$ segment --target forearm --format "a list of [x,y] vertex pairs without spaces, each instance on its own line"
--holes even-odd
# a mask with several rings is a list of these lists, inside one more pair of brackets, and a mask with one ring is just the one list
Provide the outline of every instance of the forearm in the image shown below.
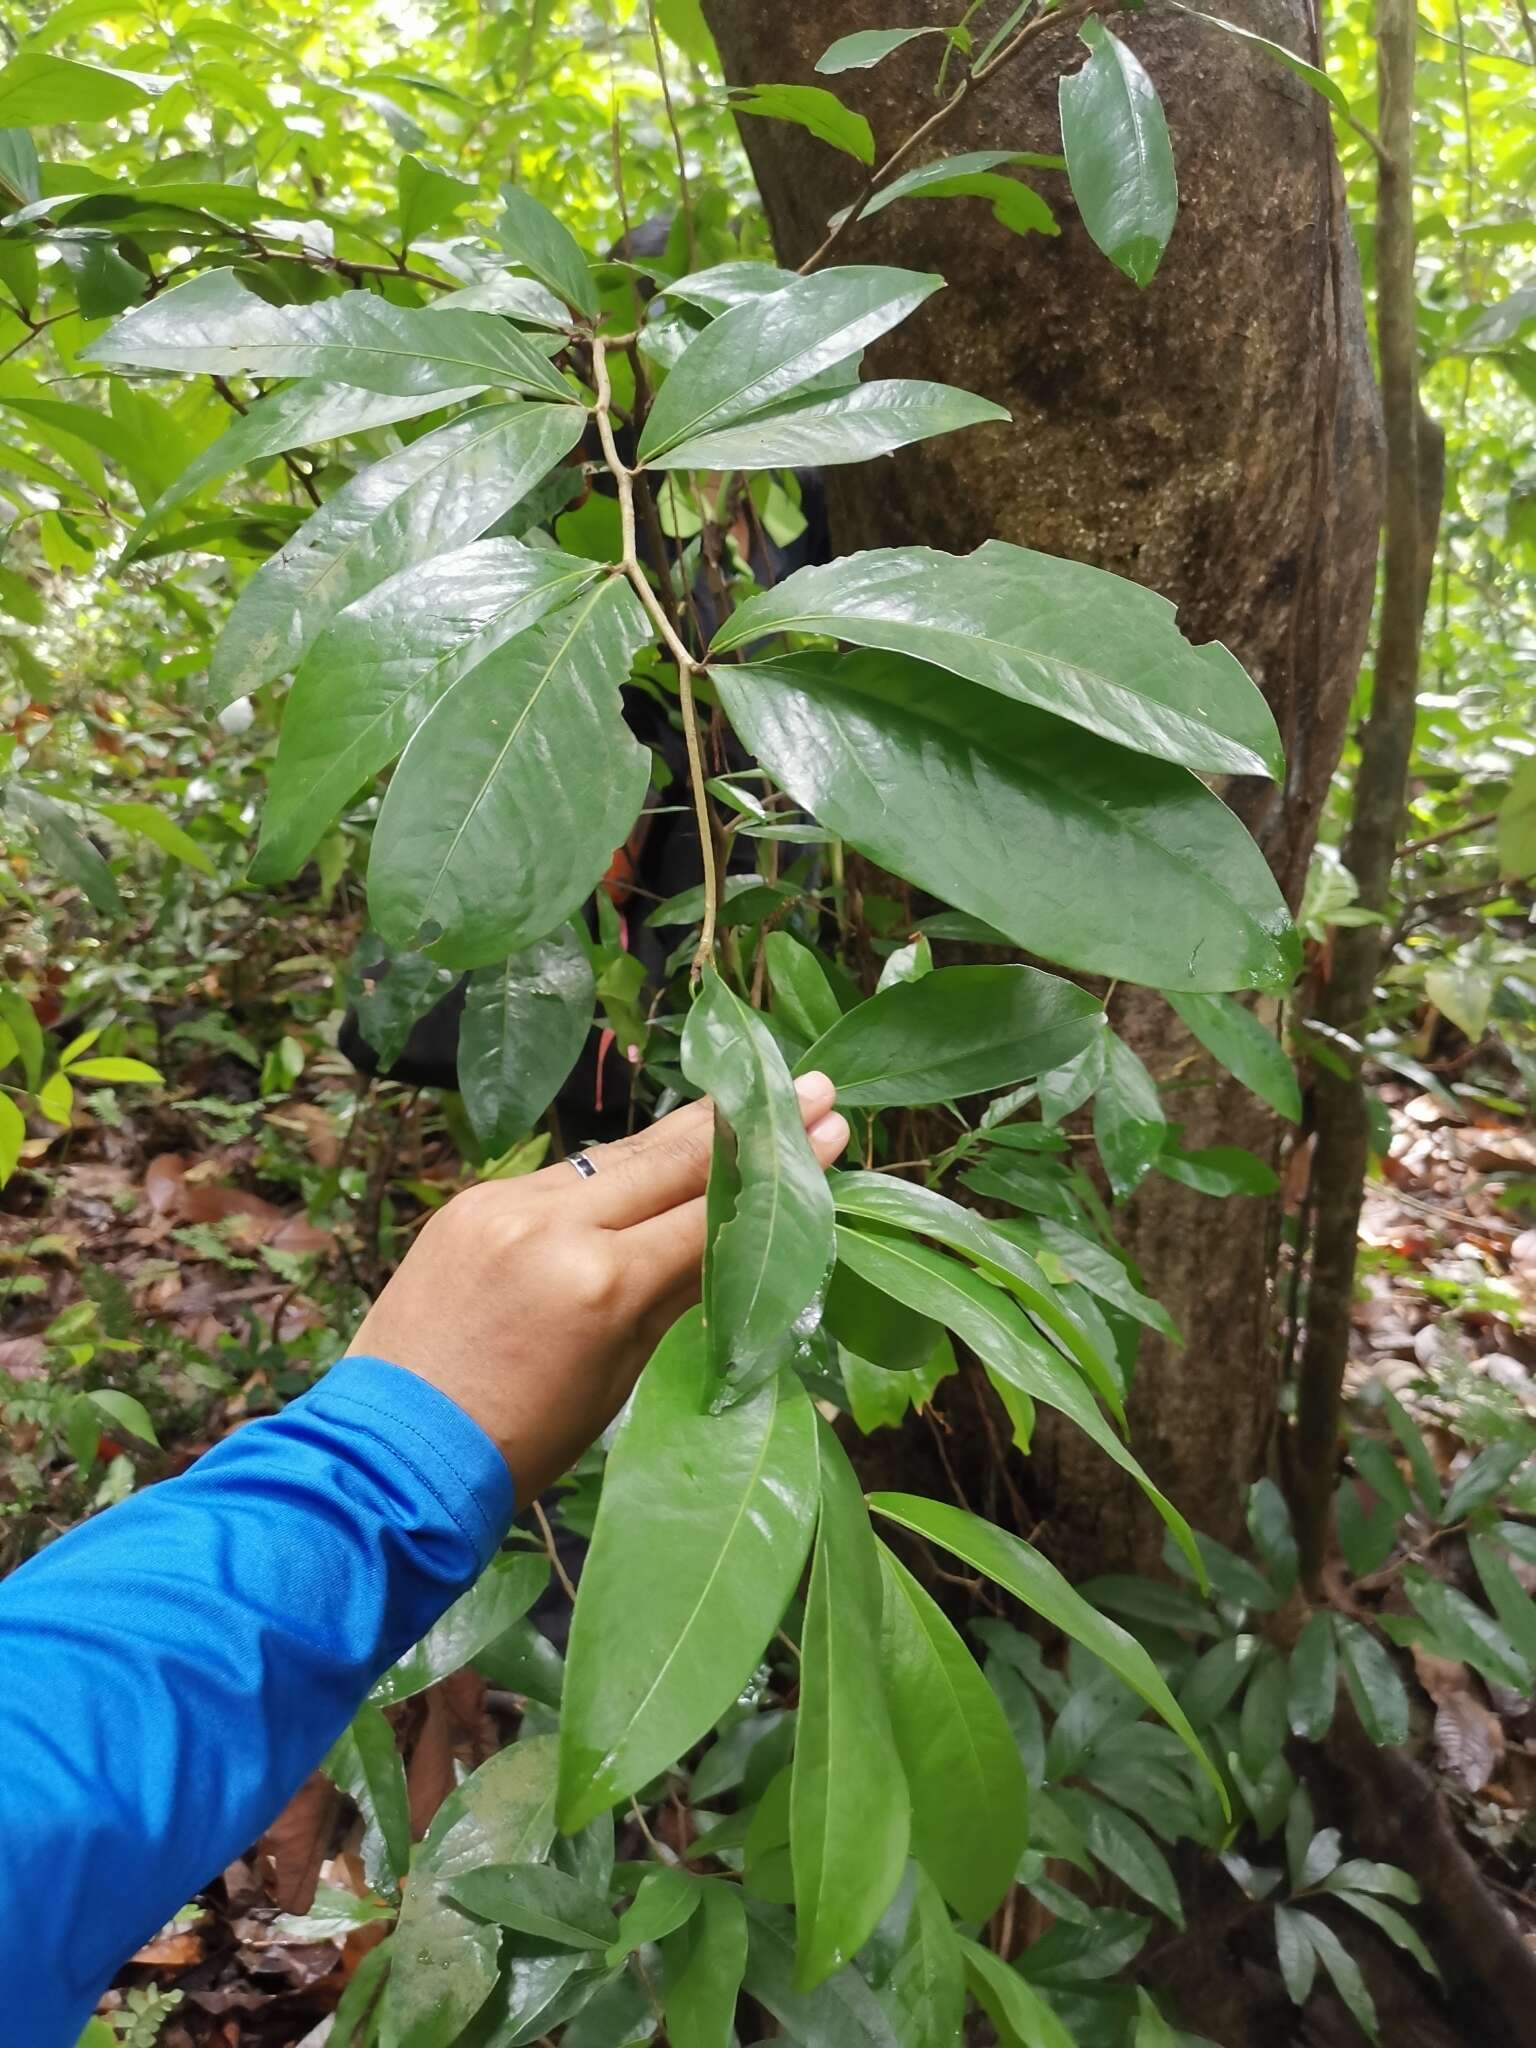
[[[261,1831],[346,1725],[372,1681],[433,1623],[490,1559],[512,1515],[505,1461],[482,1431],[446,1396],[412,1374],[373,1360],[349,1359],[283,1414],[243,1428],[178,1479],[149,1489],[54,1544],[0,1587],[0,1738],[7,1761],[0,1788],[0,1998],[16,2048],[69,2048],[96,1995],[125,1956]],[[47,1893],[46,1915],[20,1909],[40,1883]]]

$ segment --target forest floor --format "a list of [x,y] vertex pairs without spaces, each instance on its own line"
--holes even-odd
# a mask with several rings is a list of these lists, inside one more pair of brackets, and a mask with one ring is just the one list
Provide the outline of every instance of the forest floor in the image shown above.
[[[178,1472],[212,1442],[300,1391],[336,1351],[414,1223],[459,1183],[458,1156],[429,1097],[361,1082],[314,1034],[285,1039],[303,1072],[275,1103],[258,1093],[251,1048],[225,1027],[162,1048],[175,1082],[164,1097],[99,1101],[88,1127],[35,1145],[0,1214],[0,1369],[17,1389],[12,1413],[36,1403],[0,1455],[0,1567],[139,1484]],[[1393,1083],[1382,1091],[1393,1129],[1390,1153],[1367,1193],[1351,1381],[1356,1397],[1385,1380],[1419,1419],[1443,1478],[1465,1463],[1467,1446],[1514,1438],[1536,1421],[1536,1231],[1517,1220],[1536,1190],[1536,1136],[1494,1113],[1470,1123],[1448,1098]],[[285,2048],[323,2040],[326,2018],[379,1928],[342,1929],[306,1915],[318,1882],[361,1892],[361,1865],[340,1834],[338,1797],[317,1777],[264,1836],[133,1957],[108,2001],[126,2041],[175,2048]],[[1457,1663],[1410,1652],[1421,1696],[1415,1738],[1487,1878],[1536,1947],[1536,1709]],[[461,1767],[488,1755],[510,1703],[467,1670],[397,1710],[415,1821],[421,1829]],[[92,1460],[39,1459],[51,1409],[83,1385],[111,1385],[144,1404],[160,1441],[152,1445],[109,1420]],[[1351,1577],[1338,1561],[1333,1595],[1346,1612],[1382,1589]],[[303,963],[288,994],[303,1011]]]

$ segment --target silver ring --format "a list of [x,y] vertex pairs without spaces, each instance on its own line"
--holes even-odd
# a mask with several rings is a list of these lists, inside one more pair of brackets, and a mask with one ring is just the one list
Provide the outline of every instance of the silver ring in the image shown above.
[[567,1162],[578,1174],[582,1178],[588,1180],[595,1177],[598,1170],[596,1162],[585,1151],[568,1156]]

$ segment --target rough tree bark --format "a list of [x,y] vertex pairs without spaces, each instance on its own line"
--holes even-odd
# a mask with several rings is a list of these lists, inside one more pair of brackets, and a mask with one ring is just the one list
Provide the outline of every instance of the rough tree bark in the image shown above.
[[[1008,406],[1014,419],[829,476],[834,539],[841,549],[915,541],[965,551],[992,535],[1098,564],[1164,591],[1192,637],[1223,639],[1250,668],[1274,708],[1289,750],[1286,786],[1241,781],[1224,792],[1258,837],[1290,898],[1299,896],[1369,620],[1379,507],[1379,436],[1358,279],[1325,107],[1292,74],[1188,16],[1135,14],[1114,21],[1156,80],[1170,119],[1181,184],[1180,216],[1157,279],[1141,293],[1087,241],[1061,174],[1029,172],[1060,220],[1060,237],[1014,237],[976,199],[900,203],[851,228],[833,260],[890,262],[943,273],[949,287],[871,354],[871,369],[964,384]],[[1157,1177],[1130,1203],[1122,1237],[1186,1337],[1182,1350],[1144,1340],[1131,1415],[1139,1455],[1197,1525],[1230,1541],[1238,1528],[1241,1486],[1266,1461],[1276,1408],[1268,1294],[1277,1217],[1264,1202],[1216,1204]],[[1050,1548],[1073,1569],[1147,1566],[1160,1537],[1134,1490],[1117,1486],[1085,1441],[1064,1428],[1045,1437],[1029,1471]],[[890,23],[887,0],[804,0],[793,10],[749,0],[705,0],[730,81],[810,81],[818,54],[839,34]],[[741,124],[780,257],[798,264],[822,241],[827,216],[859,191],[855,164],[787,123],[744,117]],[[967,101],[913,161],[979,147],[1057,151],[1056,78],[1083,55],[1065,23]],[[1159,997],[1122,990],[1112,1015],[1159,1077],[1215,1079],[1187,1095],[1187,1143],[1238,1143],[1273,1158],[1281,1136],[1269,1112],[1210,1068]],[[835,85],[872,122],[882,156],[932,114],[936,42],[925,38]],[[1231,0],[1230,19],[1317,58],[1311,0]],[[898,12],[904,26],[953,18],[944,0],[913,0]]]

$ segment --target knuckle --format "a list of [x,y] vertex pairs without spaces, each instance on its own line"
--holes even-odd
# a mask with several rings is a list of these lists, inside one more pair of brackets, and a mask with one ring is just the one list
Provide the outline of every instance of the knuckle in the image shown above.
[[596,1234],[583,1238],[570,1246],[560,1262],[560,1291],[573,1309],[583,1315],[600,1317],[619,1309],[623,1299],[623,1270],[620,1259]]

